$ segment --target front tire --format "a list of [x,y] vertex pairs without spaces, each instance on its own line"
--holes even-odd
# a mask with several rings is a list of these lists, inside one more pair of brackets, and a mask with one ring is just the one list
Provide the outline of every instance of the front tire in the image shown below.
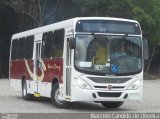
[[28,94],[27,89],[27,85],[26,80],[23,80],[22,83],[22,96],[24,100],[29,100],[33,99],[33,95],[32,94]]
[[71,105],[71,103],[66,101],[64,101],[60,99],[60,91],[58,82],[54,84],[51,91],[51,100],[54,105],[59,108],[69,108]]
[[124,103],[123,101],[115,102],[110,101],[108,102],[101,102],[102,105],[107,108],[120,108],[118,107],[122,106],[123,102]]

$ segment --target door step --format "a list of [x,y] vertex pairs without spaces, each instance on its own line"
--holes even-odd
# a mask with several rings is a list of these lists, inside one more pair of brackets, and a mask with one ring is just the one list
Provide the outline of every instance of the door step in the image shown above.
[[34,97],[40,97],[40,93],[34,93]]

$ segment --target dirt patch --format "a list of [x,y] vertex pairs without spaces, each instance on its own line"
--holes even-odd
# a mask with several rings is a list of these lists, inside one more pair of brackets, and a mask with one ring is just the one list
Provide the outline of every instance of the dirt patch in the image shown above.
[[152,74],[144,73],[144,80],[153,80],[160,79],[160,75],[154,74]]

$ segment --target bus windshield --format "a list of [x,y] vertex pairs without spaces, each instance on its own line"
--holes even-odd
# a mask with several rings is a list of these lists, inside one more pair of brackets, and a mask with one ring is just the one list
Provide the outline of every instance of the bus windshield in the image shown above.
[[80,35],[76,35],[76,40],[75,59],[75,65],[76,69],[82,72],[92,74],[101,74],[99,75],[114,74],[118,75],[125,74],[133,74],[138,72],[141,71],[142,67],[142,45],[141,38],[136,36],[118,36],[112,35],[114,36],[108,35],[82,35],[78,34]]

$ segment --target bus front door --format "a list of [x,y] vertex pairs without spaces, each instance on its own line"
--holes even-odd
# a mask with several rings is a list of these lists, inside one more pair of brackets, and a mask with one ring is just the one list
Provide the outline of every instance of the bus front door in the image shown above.
[[42,79],[40,78],[45,78],[40,75],[42,75],[41,70],[42,66],[41,68],[41,61],[40,56],[41,52],[40,54],[41,50],[41,42],[39,41],[38,40],[35,44],[35,53],[34,68],[34,77],[35,87],[34,92],[35,90],[34,96],[36,97],[40,97],[40,88],[39,83]]

